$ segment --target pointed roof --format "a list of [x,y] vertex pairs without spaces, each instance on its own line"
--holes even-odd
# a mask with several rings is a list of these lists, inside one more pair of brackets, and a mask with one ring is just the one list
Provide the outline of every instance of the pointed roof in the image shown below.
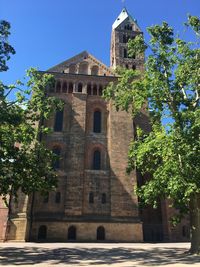
[[141,32],[141,30],[137,23],[137,20],[132,18],[132,17],[128,12],[126,8],[124,7],[118,17],[115,21],[112,26],[112,29],[115,29],[128,18],[131,20],[132,20],[132,22],[136,24],[136,25],[139,29]]

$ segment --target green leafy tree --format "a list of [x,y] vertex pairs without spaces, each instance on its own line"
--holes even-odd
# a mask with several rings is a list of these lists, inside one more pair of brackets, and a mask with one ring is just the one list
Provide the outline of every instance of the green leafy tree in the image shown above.
[[[56,185],[57,178],[55,173],[52,168],[52,163],[55,159],[53,153],[45,147],[41,137],[46,134],[49,130],[43,126],[43,121],[48,118],[53,111],[58,108],[62,108],[62,104],[58,99],[51,97],[47,97],[47,89],[54,85],[54,77],[47,74],[41,74],[34,69],[30,69],[27,73],[28,78],[25,79],[25,84],[18,80],[15,84],[7,85],[0,81],[0,194],[6,202],[7,195],[13,195],[17,196],[19,189],[26,194],[36,191],[46,192]],[[8,38],[10,34],[10,24],[5,21],[0,21],[0,72],[8,70],[7,62],[15,51],[13,47],[8,42]]]
[[143,174],[148,173],[152,178],[136,189],[141,200],[146,204],[156,205],[157,198],[166,198],[171,200],[175,208],[179,209],[181,215],[188,212],[190,216],[191,230],[191,253],[200,253],[200,140],[200,111],[199,106],[200,84],[200,51],[198,41],[200,34],[200,22],[199,17],[189,16],[186,24],[187,30],[191,31],[195,38],[195,42],[187,42],[176,36],[173,29],[165,22],[159,25],[148,28],[148,32],[151,38],[148,46],[144,41],[142,35],[138,35],[134,40],[129,41],[129,51],[130,55],[144,53],[146,49],[149,49],[149,54],[146,60],[144,72],[140,72],[131,70],[120,70],[120,78],[117,84],[110,84],[104,93],[106,99],[112,99],[117,109],[122,109],[133,113],[133,118],[148,106],[147,112],[152,128],[151,133],[146,133],[137,126],[137,138],[131,142],[130,146],[129,155],[128,172],[135,168]]

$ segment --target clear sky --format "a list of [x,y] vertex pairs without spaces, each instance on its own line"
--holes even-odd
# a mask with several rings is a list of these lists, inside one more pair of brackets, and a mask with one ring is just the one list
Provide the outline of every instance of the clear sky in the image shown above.
[[[109,65],[110,42],[111,28],[112,24],[123,8],[122,0],[26,0],[0,0],[0,19],[4,19],[10,22],[12,27],[11,32],[10,42],[14,47],[17,53],[11,59],[9,64],[10,70],[6,73],[0,73],[0,79],[7,83],[12,82],[22,77],[26,69],[32,66],[37,67],[41,70],[45,70],[85,50],[92,54],[98,59]],[[126,0],[125,3],[127,9],[132,16],[137,19],[139,26],[144,32],[147,39],[146,27],[166,21],[178,30],[182,29],[182,25],[185,20],[188,13],[195,15],[200,16],[200,0]]]

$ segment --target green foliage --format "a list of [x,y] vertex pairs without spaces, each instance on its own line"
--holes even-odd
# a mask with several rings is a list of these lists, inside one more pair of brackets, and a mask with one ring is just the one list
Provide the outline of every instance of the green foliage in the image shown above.
[[[47,88],[53,87],[54,81],[53,76],[46,74],[42,74],[36,70],[31,68],[27,73],[26,84],[18,80],[15,84],[10,85],[6,85],[0,82],[0,195],[6,199],[6,194],[12,194],[17,195],[19,188],[24,193],[28,194],[34,191],[47,191],[56,185],[57,180],[56,174],[52,168],[52,160],[55,158],[52,152],[47,149],[42,141],[41,137],[50,130],[43,125],[43,121],[49,117],[52,112],[58,108],[62,108],[62,102],[54,97],[47,97]],[[14,54],[14,49],[8,44],[8,40],[10,26],[8,22],[2,21],[0,24],[0,71],[4,71],[8,70],[7,61],[10,57],[9,54]]]
[[[120,109],[132,112],[133,117],[148,108],[149,118],[152,125],[152,130],[149,134],[145,133],[137,125],[137,138],[131,142],[130,146],[129,155],[128,172],[136,168],[144,175],[148,173],[152,178],[145,181],[141,181],[141,186],[137,188],[137,192],[141,200],[146,204],[150,204],[154,205],[159,198],[168,198],[172,200],[174,206],[182,212],[187,212],[190,202],[194,195],[200,193],[200,121],[199,97],[200,91],[200,50],[196,42],[187,42],[179,38],[175,37],[174,31],[165,21],[162,25],[158,25],[148,28],[151,39],[148,47],[145,43],[141,35],[129,42],[129,54],[140,54],[144,52],[147,46],[150,51],[145,64],[145,71],[141,73],[131,70],[120,70],[119,75],[119,82],[115,84],[110,84],[104,93],[105,99],[112,99],[117,109]],[[200,31],[200,22],[199,17],[189,16],[186,24],[188,28],[194,32],[197,39]],[[167,120],[167,124],[163,123]]]

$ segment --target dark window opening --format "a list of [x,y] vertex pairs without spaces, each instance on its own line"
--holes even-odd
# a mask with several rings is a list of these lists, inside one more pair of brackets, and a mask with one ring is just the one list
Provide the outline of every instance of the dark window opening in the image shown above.
[[126,35],[123,35],[123,43],[126,43],[127,41]]
[[103,226],[99,226],[97,229],[97,240],[101,240],[99,241],[105,240],[105,228]]
[[126,69],[129,69],[129,65],[127,63],[126,65]]
[[104,192],[102,195],[101,203],[104,204],[106,203],[106,194]]
[[97,85],[94,85],[93,88],[93,95],[97,95]]
[[60,111],[57,111],[55,116],[54,131],[57,132],[61,132],[63,127],[63,110],[58,110]]
[[91,88],[91,84],[88,84],[87,87],[87,94],[90,95],[93,93],[90,91],[92,91]]
[[136,70],[136,65],[132,65],[132,70]]
[[89,202],[90,204],[94,203],[94,196],[93,192],[90,192],[89,195]]
[[99,111],[95,111],[93,117],[93,131],[96,133],[101,133],[101,112]]
[[71,241],[76,240],[76,227],[74,226],[70,226],[68,230],[68,240],[73,240]]
[[62,88],[62,92],[65,93],[67,92],[67,83],[65,81]]
[[124,49],[124,58],[127,58],[127,49]]
[[47,236],[47,227],[44,225],[43,225],[39,227],[38,234],[38,240],[45,240]]
[[73,83],[69,83],[69,91],[67,92],[72,93],[73,93]]
[[83,87],[81,83],[79,83],[78,86],[78,92],[82,93],[80,92],[82,92],[82,87]]
[[55,158],[53,164],[53,169],[56,170],[60,168],[60,157],[61,151],[59,147],[55,147],[54,149],[53,147],[53,153],[55,154]]
[[59,82],[57,82],[56,87],[56,91],[58,94],[61,90],[61,83]]
[[99,89],[99,95],[101,96],[103,92],[103,88],[100,84]]
[[128,24],[126,25],[125,25],[124,29],[127,30],[132,30],[132,26]]
[[43,203],[48,203],[49,199],[49,193],[46,193],[43,199]]
[[60,192],[56,192],[55,198],[55,202],[58,203],[62,202],[61,201],[61,193]]
[[99,150],[95,150],[97,151],[94,151],[93,160],[93,169],[96,170],[100,170],[101,168],[101,154]]
[[182,236],[188,238],[190,238],[190,232],[189,227],[184,225],[182,228]]

